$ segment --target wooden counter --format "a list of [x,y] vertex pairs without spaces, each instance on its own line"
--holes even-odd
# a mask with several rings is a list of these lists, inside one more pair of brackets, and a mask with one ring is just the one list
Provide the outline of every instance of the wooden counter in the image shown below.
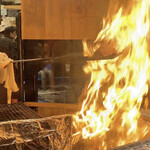
[[48,103],[32,102],[25,102],[24,104],[27,106],[31,107],[35,107],[37,108],[37,112],[40,116],[45,117],[57,115],[68,114],[72,114],[78,111],[79,109],[80,111],[80,107],[76,104],[72,104],[58,103]]

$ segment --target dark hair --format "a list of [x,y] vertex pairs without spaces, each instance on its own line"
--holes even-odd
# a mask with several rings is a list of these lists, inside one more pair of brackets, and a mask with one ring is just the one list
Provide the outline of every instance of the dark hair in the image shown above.
[[9,37],[10,33],[12,32],[12,33],[16,31],[16,27],[12,26],[8,26],[10,27],[6,27],[4,31],[4,35],[7,37]]

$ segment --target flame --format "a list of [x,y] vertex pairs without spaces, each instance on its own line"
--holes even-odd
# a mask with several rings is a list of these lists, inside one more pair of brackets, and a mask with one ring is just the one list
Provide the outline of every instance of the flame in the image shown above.
[[[77,130],[81,133],[84,139],[96,137],[103,138],[107,132],[108,133],[113,130],[124,136],[117,141],[117,146],[130,142],[139,140],[142,135],[143,138],[147,133],[149,129],[145,126],[138,129],[138,121],[140,117],[140,109],[143,97],[148,91],[148,84],[150,77],[150,61],[148,49],[148,39],[150,19],[149,13],[150,7],[150,0],[134,0],[131,6],[129,6],[127,11],[122,7],[112,18],[107,21],[104,21],[103,29],[99,33],[95,41],[94,42],[93,46],[87,44],[87,42],[83,42],[84,50],[84,55],[91,57],[95,54],[95,52],[100,50],[102,46],[102,43],[110,44],[111,42],[117,52],[118,56],[117,58],[106,60],[92,61],[88,61],[86,66],[84,66],[84,72],[91,75],[90,81],[84,92],[85,94],[81,110],[74,115],[74,125]],[[103,140],[102,144],[105,148],[105,144]],[[126,11],[128,13],[123,13]],[[137,132],[140,130],[140,133]]]

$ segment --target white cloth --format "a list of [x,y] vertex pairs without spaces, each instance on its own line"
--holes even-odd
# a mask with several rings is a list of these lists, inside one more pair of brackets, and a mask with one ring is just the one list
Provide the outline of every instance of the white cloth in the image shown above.
[[7,103],[10,104],[11,102],[11,93],[13,92],[17,92],[19,90],[17,85],[15,81],[14,73],[13,64],[13,60],[9,58],[8,57],[5,53],[1,53],[0,51],[0,83],[3,83],[5,80],[5,84],[4,87],[7,88]]

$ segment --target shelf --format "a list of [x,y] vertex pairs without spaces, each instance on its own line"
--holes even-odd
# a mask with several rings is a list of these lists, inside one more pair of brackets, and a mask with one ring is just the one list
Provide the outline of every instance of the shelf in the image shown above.
[[21,10],[21,5],[3,5],[5,9],[16,10]]

